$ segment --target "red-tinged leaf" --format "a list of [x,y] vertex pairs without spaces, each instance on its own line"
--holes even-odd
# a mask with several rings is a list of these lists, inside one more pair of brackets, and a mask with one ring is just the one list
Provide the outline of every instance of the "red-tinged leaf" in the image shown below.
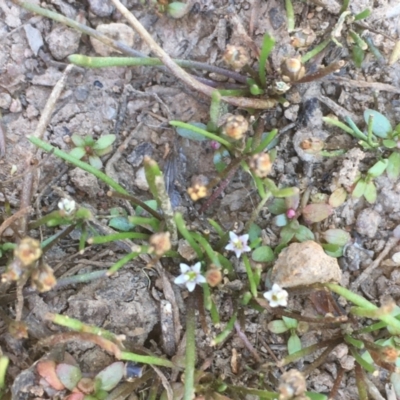
[[58,377],[56,373],[56,365],[55,361],[51,360],[44,360],[39,362],[38,362],[37,366],[36,366],[38,374],[47,381],[50,386],[56,390],[63,390],[66,388]]
[[319,222],[327,218],[332,212],[332,207],[328,204],[308,204],[302,211],[302,215],[304,219],[305,219],[307,223],[314,223]]
[[330,195],[329,199],[329,203],[333,208],[338,207],[343,204],[346,200],[347,196],[347,193],[345,189],[343,188],[338,188]]

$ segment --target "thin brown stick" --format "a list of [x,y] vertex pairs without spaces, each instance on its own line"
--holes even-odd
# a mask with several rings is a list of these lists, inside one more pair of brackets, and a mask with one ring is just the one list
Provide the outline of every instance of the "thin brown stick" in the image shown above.
[[351,288],[352,291],[356,291],[358,288],[372,273],[380,264],[383,259],[387,256],[392,249],[399,241],[400,240],[394,237],[390,237],[385,247],[376,259],[362,272],[356,280],[352,283]]
[[334,382],[334,384],[330,392],[328,400],[334,400],[337,394],[342,380],[345,372],[343,368],[341,367],[339,367],[336,378]]
[[30,213],[33,209],[32,207],[28,206],[28,207],[21,209],[8,218],[1,224],[0,229],[0,238],[2,234],[2,233],[17,220],[25,215]]
[[[165,51],[158,45],[147,31],[129,10],[118,0],[111,0],[121,14],[125,17],[135,30],[136,30],[152,51],[163,63],[171,72],[176,77],[181,80],[191,88],[204,94],[211,97],[214,89],[199,82],[190,75],[175,63]],[[277,103],[275,99],[257,99],[237,97],[222,97],[222,100],[232,105],[243,108],[266,109],[274,107]]]
[[258,363],[261,363],[261,358],[254,347],[253,346],[248,339],[246,335],[242,330],[239,323],[236,321],[234,324],[235,329],[237,334],[243,342],[246,347]]

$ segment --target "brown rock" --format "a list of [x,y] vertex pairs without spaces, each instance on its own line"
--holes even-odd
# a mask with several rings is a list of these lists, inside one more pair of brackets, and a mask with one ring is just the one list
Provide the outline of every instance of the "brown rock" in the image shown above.
[[337,282],[341,282],[342,273],[336,258],[331,257],[327,255],[319,244],[313,241],[307,241],[302,243],[292,243],[280,253],[279,257],[272,270],[272,281],[283,287],[293,287],[303,285],[311,285],[315,283],[324,283],[332,281]]

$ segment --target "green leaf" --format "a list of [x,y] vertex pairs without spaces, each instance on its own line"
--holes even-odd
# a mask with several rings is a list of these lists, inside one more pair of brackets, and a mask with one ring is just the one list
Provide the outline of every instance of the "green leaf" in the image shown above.
[[283,320],[275,320],[270,322],[269,322],[267,326],[269,331],[276,334],[280,334],[288,331],[289,329]]
[[352,193],[352,197],[357,198],[359,198],[363,196],[366,188],[366,183],[364,179],[359,179],[357,183],[354,188],[353,192]]
[[283,227],[280,233],[280,239],[281,237],[280,244],[286,244],[290,242],[294,236],[295,234],[295,230],[294,232],[289,225],[284,227]]
[[84,148],[82,147],[76,147],[70,151],[69,155],[78,159],[80,159],[86,155],[86,152]]
[[259,62],[259,75],[260,81],[263,86],[264,87],[266,83],[266,63],[267,59],[271,52],[275,44],[275,39],[267,33],[266,33],[263,38],[260,55]]
[[270,262],[274,260],[275,259],[274,254],[272,250],[269,246],[260,246],[252,252],[252,259],[256,262]]
[[131,230],[136,226],[134,224],[130,223],[127,217],[126,217],[121,216],[110,219],[110,220],[108,225],[113,228],[119,231],[126,232],[127,232]]
[[281,215],[277,215],[273,220],[273,222],[276,226],[281,227],[285,226],[287,225],[289,221],[286,215],[287,214],[279,214]]
[[95,150],[95,154],[100,157],[101,157],[109,153],[113,150],[113,147],[111,146],[109,146],[104,149],[99,150]]
[[396,180],[399,178],[400,174],[400,153],[397,152],[393,152],[388,158],[389,162],[386,170],[388,177],[392,180]]
[[322,246],[326,253],[328,255],[332,257],[337,258],[343,256],[343,247],[335,244],[323,243]]
[[71,390],[75,389],[78,383],[82,377],[82,374],[79,368],[75,366],[63,363],[61,363],[57,365],[56,369],[56,373],[58,377],[62,383],[67,389]]
[[367,183],[365,188],[364,195],[365,199],[371,204],[375,203],[377,196],[377,191],[375,185],[373,181],[371,181]]
[[101,160],[98,156],[89,156],[89,161],[90,165],[91,165],[95,168],[100,170],[103,166],[103,164]]
[[354,16],[354,21],[358,21],[366,18],[371,14],[371,10],[367,8],[368,9],[366,9],[359,13]]
[[312,231],[308,228],[302,225],[299,225],[298,229],[296,230],[295,237],[298,241],[303,242],[310,240],[314,240],[316,238],[315,237]]
[[297,210],[298,206],[299,208],[300,198],[299,189],[297,188],[291,188],[296,190],[294,192],[291,196],[285,197],[285,200],[286,210],[290,209]]
[[286,326],[290,329],[296,329],[298,326],[298,321],[296,319],[284,316],[282,316],[282,320],[284,321]]
[[294,197],[298,196],[299,190],[297,187],[288,187],[290,188],[286,188],[278,189],[278,190],[274,192],[274,197],[283,198]]
[[108,134],[110,135],[105,135],[99,138],[96,142],[93,147],[94,150],[103,150],[112,145],[116,139],[116,135],[112,134]]
[[342,229],[329,229],[322,234],[323,238],[330,244],[338,245],[339,246],[343,246],[347,244],[351,239],[351,238],[350,234],[346,231]]
[[76,147],[83,147],[85,146],[85,142],[83,137],[77,134],[73,134],[71,137],[71,140]]
[[[153,199],[154,200],[148,200],[144,202],[147,206],[151,208],[152,210],[157,211],[157,201]],[[141,207],[142,206],[138,206],[135,210],[136,215],[140,216],[148,212]]]
[[329,216],[332,212],[332,207],[328,204],[321,204],[315,203],[317,204],[310,204],[303,208],[302,213],[303,218],[305,219],[307,223],[312,223],[319,222],[329,217]]
[[364,60],[365,56],[365,52],[357,45],[353,45],[352,50],[352,57],[351,57],[354,63],[357,68],[361,68],[363,60]]
[[248,232],[249,236],[249,239],[250,243],[254,241],[260,237],[261,235],[261,229],[257,224],[253,223],[250,227]]
[[123,362],[114,362],[105,368],[96,375],[95,381],[100,383],[99,388],[96,384],[96,387],[101,390],[109,391],[116,387],[123,377],[124,373],[124,369],[125,367]]
[[[206,137],[200,134],[189,129],[183,128],[177,127],[179,128],[176,128],[177,133],[182,137],[192,140],[197,141],[204,141],[208,140]],[[205,124],[198,122],[190,122],[189,124],[204,130],[207,131],[207,127]]]
[[273,200],[267,207],[270,212],[275,215],[284,214],[287,210],[286,204],[285,203],[285,199],[274,198]]
[[290,337],[289,338],[287,346],[289,355],[301,350],[302,347],[300,339],[295,333],[292,333]]
[[372,132],[377,136],[381,138],[387,138],[389,134],[393,131],[393,129],[390,122],[385,116],[378,112],[374,110],[370,109],[366,109],[364,112],[364,121],[368,126],[369,117],[371,116],[373,117],[372,128]]
[[314,400],[328,400],[328,397],[326,395],[312,392],[305,392],[306,395],[309,399]]
[[382,175],[386,169],[388,164],[388,159],[382,159],[377,162],[367,171],[368,175],[374,178],[375,178]]
[[156,185],[155,180],[156,182],[156,177],[161,177],[162,173],[156,161],[151,158],[147,156],[144,159],[145,176],[154,199],[156,199],[158,204],[160,204],[160,202]]
[[397,147],[397,141],[390,139],[384,139],[382,142],[385,147],[389,149],[392,149]]

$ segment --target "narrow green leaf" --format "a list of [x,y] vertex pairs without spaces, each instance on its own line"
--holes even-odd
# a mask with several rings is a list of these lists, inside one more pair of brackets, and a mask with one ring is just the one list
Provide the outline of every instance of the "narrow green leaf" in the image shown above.
[[352,193],[352,197],[357,198],[359,198],[363,196],[366,188],[366,183],[364,179],[360,179],[357,183]]
[[352,57],[351,57],[354,63],[357,68],[361,68],[363,60],[364,60],[365,56],[365,51],[361,49],[358,45],[353,45],[352,48]]
[[371,10],[367,8],[368,9],[366,9],[359,13],[354,16],[354,21],[358,21],[366,18],[371,14]]
[[382,159],[377,162],[367,171],[368,175],[374,178],[375,178],[382,175],[386,169],[388,164],[388,159]]
[[265,87],[266,83],[266,63],[267,59],[271,52],[275,44],[275,39],[267,33],[266,33],[263,38],[260,55],[259,62],[259,75],[260,81],[263,87]]
[[[177,128],[176,129],[177,133],[182,137],[192,140],[197,141],[204,141],[208,140],[206,137],[201,134],[194,131],[189,128],[183,128],[179,127]],[[207,127],[205,124],[198,122],[191,122],[188,124],[206,131],[207,131]]]

